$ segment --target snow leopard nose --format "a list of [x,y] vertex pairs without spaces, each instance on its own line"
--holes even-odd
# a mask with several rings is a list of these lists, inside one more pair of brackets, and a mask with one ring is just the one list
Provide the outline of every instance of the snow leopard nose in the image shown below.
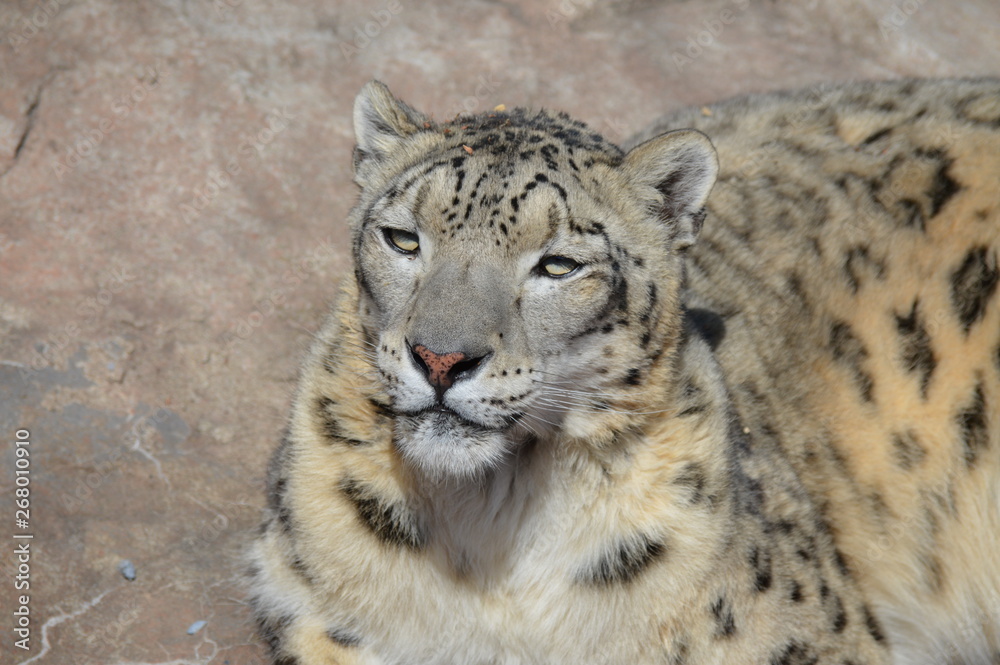
[[469,358],[464,352],[437,353],[420,344],[410,346],[410,351],[416,365],[424,374],[428,381],[437,391],[439,398],[457,380],[472,373],[482,362],[486,357],[485,355],[473,358]]

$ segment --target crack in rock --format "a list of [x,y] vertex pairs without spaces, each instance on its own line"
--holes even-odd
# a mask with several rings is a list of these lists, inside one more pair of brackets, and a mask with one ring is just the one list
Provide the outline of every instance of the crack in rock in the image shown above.
[[36,112],[40,104],[42,93],[48,83],[48,76],[45,81],[39,85],[31,99],[25,113],[26,120],[25,125],[14,151],[9,165],[0,173],[0,177],[4,176],[15,166],[20,155],[34,126],[36,118]]
[[41,634],[42,649],[39,653],[27,660],[23,661],[20,665],[27,665],[41,658],[47,654],[51,648],[51,644],[49,643],[48,632],[50,628],[60,624],[67,620],[74,619],[88,611],[101,602],[101,601],[110,591],[106,591],[89,601],[85,601],[82,607],[72,612],[62,614],[50,618],[42,625]]
[[39,105],[42,87],[39,88],[27,109],[25,114],[27,119],[23,132],[15,148],[13,156],[13,160],[17,160],[22,150],[33,127],[35,120],[35,112]]

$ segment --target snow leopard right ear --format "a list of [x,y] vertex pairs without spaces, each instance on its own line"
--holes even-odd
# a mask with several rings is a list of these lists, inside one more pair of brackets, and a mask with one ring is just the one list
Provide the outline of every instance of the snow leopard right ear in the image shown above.
[[383,83],[373,80],[366,84],[358,95],[354,103],[353,118],[356,141],[354,156],[355,181],[363,186],[366,180],[366,173],[380,164],[406,139],[415,133],[429,126],[428,119],[422,114],[396,98]]

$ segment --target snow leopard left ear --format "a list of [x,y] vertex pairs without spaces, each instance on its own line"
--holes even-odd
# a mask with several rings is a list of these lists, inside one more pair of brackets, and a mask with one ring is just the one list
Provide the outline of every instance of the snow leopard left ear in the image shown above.
[[677,130],[658,136],[643,143],[629,151],[621,165],[628,180],[634,184],[654,188],[660,195],[659,199],[650,201],[660,219],[674,230],[673,248],[684,249],[695,243],[705,216],[704,205],[715,182],[718,171],[717,153],[707,136],[697,130]]
[[386,157],[396,150],[405,139],[424,128],[428,120],[425,116],[396,98],[383,83],[373,80],[366,84],[355,99],[353,114],[356,143],[354,154],[355,181],[362,185],[366,179],[364,174],[373,166],[377,167]]

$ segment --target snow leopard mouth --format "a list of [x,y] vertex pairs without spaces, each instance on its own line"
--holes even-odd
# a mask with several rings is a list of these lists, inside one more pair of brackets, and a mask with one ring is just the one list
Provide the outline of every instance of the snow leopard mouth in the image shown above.
[[465,478],[480,477],[501,463],[517,446],[517,441],[504,430],[475,422],[446,407],[434,406],[397,418],[393,441],[393,445],[406,461],[429,478]]
[[462,427],[483,431],[496,431],[497,429],[486,424],[467,418],[453,409],[439,403],[406,415],[415,419],[428,420],[435,429]]
[[398,416],[407,419],[413,425],[419,424],[433,432],[449,438],[457,432],[463,432],[469,434],[501,434],[511,431],[518,425],[523,414],[517,413],[504,417],[500,423],[479,421],[465,416],[449,407],[439,403],[432,406],[408,412],[397,412]]

